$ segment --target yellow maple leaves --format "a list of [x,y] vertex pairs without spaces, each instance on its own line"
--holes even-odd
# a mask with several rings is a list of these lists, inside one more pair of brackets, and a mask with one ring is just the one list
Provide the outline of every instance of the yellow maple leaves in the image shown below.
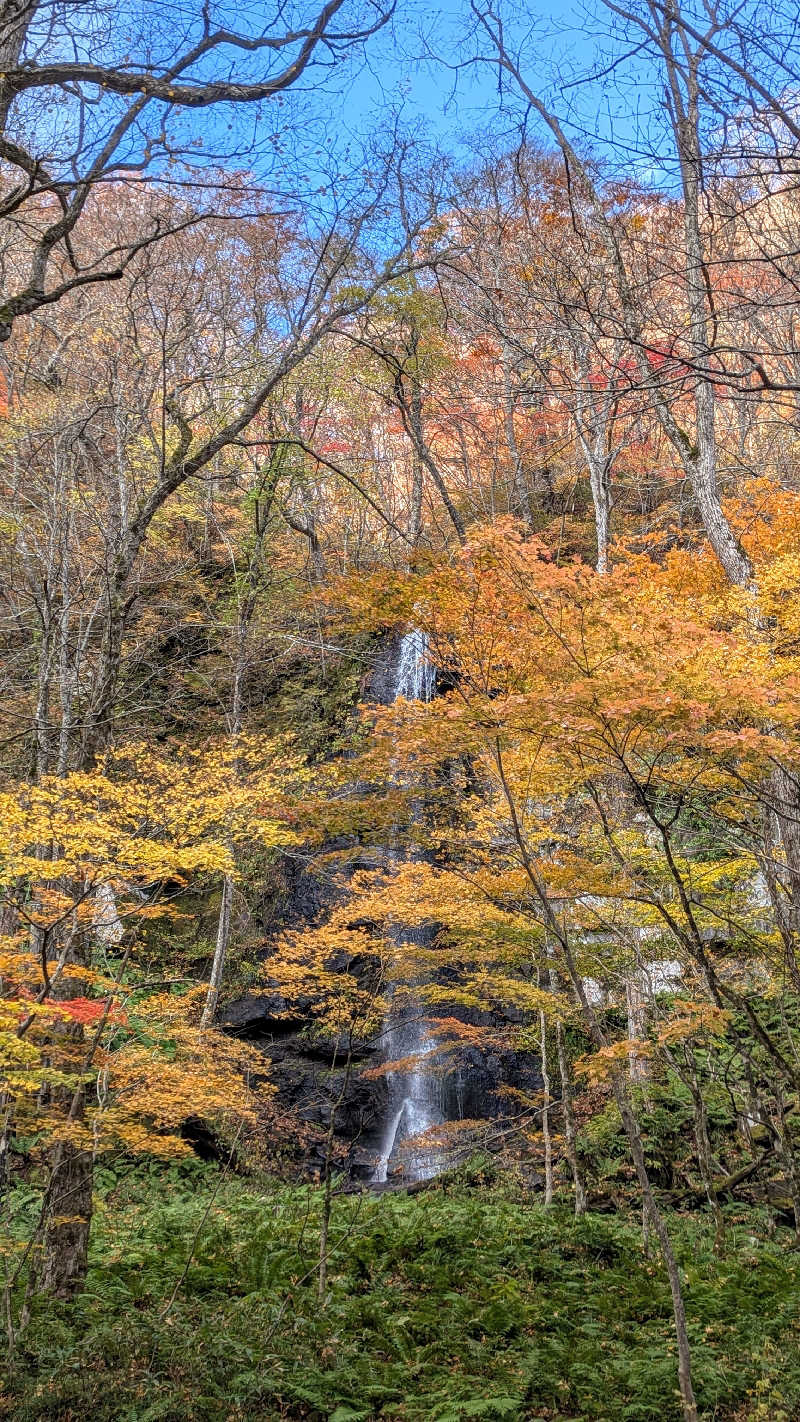
[[[201,877],[236,876],[236,847],[254,842],[266,847],[296,842],[294,799],[303,783],[302,770],[284,745],[242,736],[238,743],[158,755],[139,745],[128,746],[100,769],[7,787],[0,795],[0,886],[21,930],[0,940],[0,1091],[5,1112],[13,1110],[30,1131],[50,1141],[71,1132],[95,1153],[117,1146],[171,1153],[185,1149],[176,1131],[188,1114],[253,1116],[252,1095],[243,1084],[255,1065],[247,1049],[199,1026],[200,1007],[192,995],[137,992],[126,967],[138,920],[167,911],[162,892]],[[96,1100],[78,1114],[42,1108],[42,1095],[59,1100],[94,1082]]]

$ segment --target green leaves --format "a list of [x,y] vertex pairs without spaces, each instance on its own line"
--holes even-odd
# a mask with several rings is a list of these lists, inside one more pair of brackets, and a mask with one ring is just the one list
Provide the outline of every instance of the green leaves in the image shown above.
[[445,1411],[437,1411],[434,1415],[436,1422],[462,1422],[462,1419],[473,1418],[518,1418],[520,1414],[521,1401],[520,1397],[496,1396],[489,1398],[479,1398],[475,1400],[462,1402]]

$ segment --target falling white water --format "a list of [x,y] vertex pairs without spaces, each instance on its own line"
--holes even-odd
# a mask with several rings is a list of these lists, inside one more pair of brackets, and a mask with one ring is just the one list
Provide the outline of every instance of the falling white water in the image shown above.
[[[440,1081],[431,1059],[436,1046],[420,1004],[408,1006],[395,1014],[390,1003],[384,1038],[384,1053],[387,1060],[403,1062],[404,1066],[387,1074],[389,1100],[386,1123],[373,1181],[383,1184],[395,1171],[406,1180],[421,1180],[435,1175],[440,1167],[436,1152],[408,1143],[444,1122]],[[422,632],[414,630],[405,635],[399,644],[391,698],[430,702],[435,690],[435,670],[428,657],[428,641]],[[426,931],[411,929],[398,925],[391,937],[398,946],[426,942]],[[394,851],[391,857],[397,863],[400,856]]]
[[418,630],[412,630],[403,637],[399,645],[395,675],[393,683],[393,702],[401,698],[426,702],[431,700],[435,690],[435,669],[429,658],[429,644],[426,635]]

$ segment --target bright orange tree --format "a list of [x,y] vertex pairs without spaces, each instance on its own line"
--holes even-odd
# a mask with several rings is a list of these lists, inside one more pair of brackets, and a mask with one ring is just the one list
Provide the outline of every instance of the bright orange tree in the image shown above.
[[[458,563],[424,577],[370,581],[346,593],[360,622],[412,621],[428,633],[432,654],[453,689],[429,704],[381,710],[364,770],[376,778],[403,757],[431,780],[428,844],[445,869],[416,864],[395,882],[396,909],[411,924],[438,898],[437,921],[449,927],[438,942],[460,961],[465,991],[514,1002],[520,973],[543,972],[578,1004],[598,1049],[608,1050],[608,1029],[594,1005],[597,996],[621,1000],[630,982],[666,960],[679,965],[684,995],[735,1015],[737,1048],[779,1122],[784,1101],[799,1085],[790,1040],[780,1023],[766,1024],[768,1000],[785,989],[797,994],[797,927],[792,918],[792,868],[774,824],[785,808],[775,797],[775,766],[794,778],[800,765],[796,589],[800,572],[800,504],[797,497],[758,483],[732,512],[754,561],[758,593],[729,587],[711,556],[696,548],[673,551],[661,562],[625,549],[613,574],[601,579],[580,563],[558,566],[543,545],[509,525],[479,531]],[[494,927],[498,912],[512,915],[512,972],[506,947]]]

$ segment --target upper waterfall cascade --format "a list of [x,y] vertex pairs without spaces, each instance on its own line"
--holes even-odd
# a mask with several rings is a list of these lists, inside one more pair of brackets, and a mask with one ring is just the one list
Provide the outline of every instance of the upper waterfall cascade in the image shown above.
[[[440,1075],[430,1063],[436,1046],[421,1003],[394,1013],[390,1002],[383,1042],[385,1059],[404,1063],[401,1068],[387,1073],[389,1100],[379,1159],[372,1179],[380,1184],[396,1173],[408,1181],[431,1178],[440,1168],[437,1151],[426,1149],[424,1141],[415,1147],[412,1141],[444,1122]],[[429,702],[435,693],[435,669],[429,659],[427,638],[421,631],[411,630],[399,642],[392,686],[392,698]],[[429,930],[408,928],[398,924],[392,932],[392,940],[399,947],[405,944],[425,944]],[[395,863],[401,857],[394,852]]]
[[396,672],[393,683],[393,701],[401,698],[429,702],[434,695],[436,683],[435,669],[429,657],[429,644],[426,635],[418,630],[412,630],[403,636],[399,644],[396,663]]

